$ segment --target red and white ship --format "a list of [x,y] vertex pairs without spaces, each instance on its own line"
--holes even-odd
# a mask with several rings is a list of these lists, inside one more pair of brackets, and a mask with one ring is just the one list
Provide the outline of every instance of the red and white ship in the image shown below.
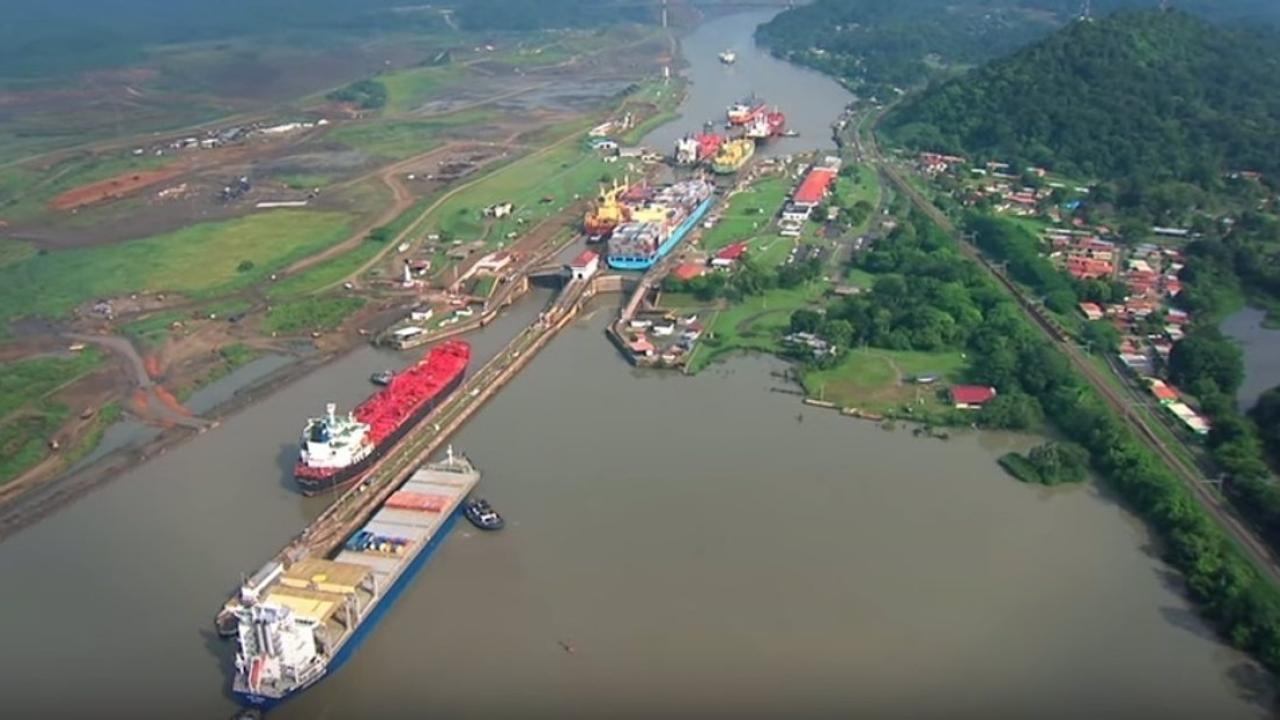
[[416,364],[395,375],[384,388],[367,399],[346,416],[337,416],[335,404],[328,403],[325,416],[309,419],[302,434],[300,454],[294,470],[295,478],[304,494],[312,495],[340,488],[357,480],[414,426],[440,405],[462,383],[470,357],[470,344],[459,340],[449,340],[433,348]]
[[727,122],[733,126],[741,126],[748,125],[757,117],[766,113],[766,104],[753,96],[744,99],[728,107],[727,112]]
[[761,140],[779,136],[785,131],[786,117],[778,108],[759,113],[745,125],[745,136],[751,138]]
[[676,141],[675,160],[677,165],[692,166],[708,160],[715,155],[725,140],[724,136],[709,132],[688,135]]

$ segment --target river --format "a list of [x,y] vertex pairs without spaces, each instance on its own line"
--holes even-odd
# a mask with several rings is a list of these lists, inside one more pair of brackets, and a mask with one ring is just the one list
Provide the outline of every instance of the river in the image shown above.
[[1272,388],[1280,385],[1280,330],[1269,329],[1262,325],[1267,315],[1265,311],[1252,307],[1245,307],[1225,319],[1221,327],[1224,334],[1239,343],[1243,352],[1244,368],[1244,380],[1237,394],[1239,406],[1244,411],[1251,409],[1263,393]]
[[[1020,485],[1001,473],[994,459],[1035,439],[999,433],[962,433],[945,443],[803,407],[794,396],[770,392],[779,361],[757,357],[735,359],[694,378],[635,370],[623,362],[601,333],[613,307],[601,304],[558,337],[453,440],[484,470],[482,490],[509,519],[506,531],[488,536],[460,524],[347,667],[279,710],[279,718],[703,716],[1046,717],[1248,718],[1265,716],[1271,700],[1270,679],[1245,657],[1221,645],[1197,617],[1160,561],[1143,526],[1095,485],[1052,492]],[[321,509],[323,501],[298,497],[286,481],[300,421],[331,399],[347,407],[370,391],[368,373],[409,358],[365,348],[335,362],[1,543],[0,696],[9,717],[227,717],[233,706],[226,693],[231,646],[212,637],[211,618],[241,574],[255,569]],[[760,14],[711,20],[684,41],[696,75],[730,39],[741,44]],[[483,357],[535,316],[548,295],[539,291],[472,339]],[[760,93],[782,98],[782,89],[759,85]]]

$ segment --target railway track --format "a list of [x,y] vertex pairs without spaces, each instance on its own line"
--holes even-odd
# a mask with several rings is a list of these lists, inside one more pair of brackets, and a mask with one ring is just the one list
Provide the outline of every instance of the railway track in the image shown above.
[[1072,366],[1136,435],[1172,469],[1206,511],[1213,517],[1246,557],[1273,583],[1280,584],[1280,561],[1275,554],[1211,486],[1199,469],[1191,466],[1170,447],[1131,406],[1131,401],[1113,388],[1109,381],[1074,344],[1071,338],[1034,303],[1002,272],[990,264],[980,251],[959,233],[949,218],[884,160],[872,134],[872,140],[865,145],[869,151],[868,155],[899,190],[907,196],[915,207],[956,238],[961,252],[980,266],[1007,292],[1012,295],[1023,314],[1065,354]]

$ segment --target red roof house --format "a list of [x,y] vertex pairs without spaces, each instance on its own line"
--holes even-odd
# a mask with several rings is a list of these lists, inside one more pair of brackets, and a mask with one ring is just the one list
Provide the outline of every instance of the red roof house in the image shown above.
[[954,406],[960,409],[975,409],[981,407],[996,397],[997,393],[995,388],[987,386],[965,385],[955,385],[950,388],[950,392]]
[[704,273],[705,267],[697,263],[687,262],[678,266],[671,271],[671,275],[682,282],[686,282],[700,276]]
[[830,168],[815,168],[808,173],[793,195],[793,202],[800,206],[816,206],[822,199],[836,176],[836,171]]
[[716,253],[715,258],[725,260],[730,260],[735,261],[741,258],[745,253],[748,248],[747,242],[738,242],[726,246]]

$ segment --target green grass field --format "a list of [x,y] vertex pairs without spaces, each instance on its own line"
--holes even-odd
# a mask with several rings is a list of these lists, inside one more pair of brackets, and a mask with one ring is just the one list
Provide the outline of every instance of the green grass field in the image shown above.
[[906,406],[921,406],[930,411],[942,410],[945,406],[937,400],[937,385],[927,386],[904,382],[906,378],[919,375],[937,375],[941,384],[962,380],[967,360],[958,352],[931,353],[858,348],[850,350],[839,364],[831,369],[806,371],[801,378],[807,394],[811,397],[833,402],[842,407],[853,407],[883,413],[894,412]]
[[276,210],[227,221],[196,224],[173,232],[107,246],[50,252],[0,267],[0,325],[22,315],[61,316],[85,300],[136,291],[169,292],[198,297],[229,291],[259,281],[278,268],[337,243],[347,236],[352,217],[345,213],[313,211]]
[[332,181],[332,175],[318,173],[292,173],[273,176],[273,179],[292,189],[303,191],[307,191],[317,188],[322,188]]
[[768,176],[730,198],[728,206],[717,224],[702,235],[700,245],[709,252],[713,252],[733,243],[766,234],[776,235],[776,231],[772,226],[773,219],[785,200],[790,189],[790,180],[781,176]]
[[[584,197],[592,193],[600,182],[620,175],[626,170],[617,164],[605,164],[596,153],[584,150],[577,143],[566,143],[541,154],[522,158],[488,176],[450,198],[433,212],[427,223],[430,232],[443,233],[456,240],[471,241],[481,239],[492,245],[505,241],[509,233],[523,234],[541,221],[560,211],[577,196]],[[485,220],[481,214],[484,207],[499,202],[512,202],[516,208],[512,214],[499,220]]]
[[388,96],[386,107],[387,113],[404,113],[418,108],[432,95],[444,88],[461,81],[466,69],[456,65],[441,65],[443,66],[410,68],[379,75],[376,79],[387,88]]
[[342,297],[314,297],[286,301],[272,307],[267,313],[263,323],[263,330],[269,333],[288,334],[331,330],[337,327],[351,314],[363,307],[365,302],[362,298]]
[[386,246],[372,241],[364,241],[355,249],[324,261],[296,274],[287,276],[267,288],[266,295],[273,300],[302,296],[331,286],[353,273],[376,256]]
[[49,357],[38,358],[5,364],[0,371],[0,419],[33,402],[39,400],[54,390],[80,377],[95,368],[102,360],[101,352],[90,346],[81,352],[65,358]]
[[38,171],[19,166],[0,169],[0,216],[10,221],[27,220],[45,211],[47,203],[59,194],[77,187],[133,171],[152,169],[174,162],[173,158],[148,155],[136,156],[123,152],[98,155],[85,153],[74,155],[43,170]]
[[45,459],[50,453],[48,442],[64,424],[70,411],[64,406],[42,402],[37,408],[0,424],[0,487]]
[[418,120],[381,120],[347,125],[336,129],[328,135],[327,139],[378,157],[393,159],[402,159],[426,152],[442,144],[442,131],[455,127],[484,125],[495,118],[492,112],[481,110],[470,110],[430,119]]
[[790,316],[796,310],[810,305],[821,299],[826,287],[823,283],[814,282],[798,288],[771,290],[762,295],[749,298],[715,314],[707,323],[703,340],[698,343],[688,359],[686,367],[690,373],[697,373],[709,365],[713,360],[732,352],[748,350],[773,353],[782,351],[778,340],[790,324]]

